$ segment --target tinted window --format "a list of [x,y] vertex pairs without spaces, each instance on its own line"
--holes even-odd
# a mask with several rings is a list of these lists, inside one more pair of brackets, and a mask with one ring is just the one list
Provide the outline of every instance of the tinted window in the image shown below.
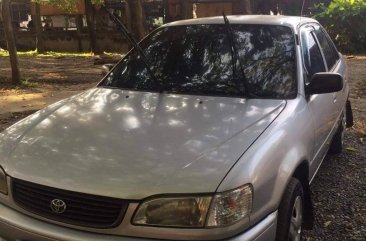
[[238,48],[245,75],[249,82],[249,87],[250,91],[254,96],[269,97],[294,96],[296,91],[296,75],[295,44],[293,34],[290,28],[279,26],[263,26],[259,27],[255,25],[238,25],[234,27]]
[[322,30],[319,26],[316,26],[315,29],[315,33],[323,52],[327,63],[328,69],[331,70],[335,64],[339,57],[338,53],[334,46],[334,45],[329,42],[330,41],[326,36]]
[[320,72],[324,72],[326,71],[322,56],[319,48],[312,33],[309,31],[312,29],[308,29],[301,31],[301,41],[302,47],[303,59],[306,69],[307,70],[309,79],[310,79],[313,74]]
[[[245,92],[245,81],[252,96],[262,98],[288,98],[296,95],[296,77],[294,39],[290,28],[279,26],[251,25],[232,25],[239,51],[241,68],[239,66],[239,61],[234,61],[231,45],[225,25],[192,25],[190,26],[176,26],[161,28],[149,35],[141,44],[150,62],[152,71],[156,76],[163,91],[187,94],[234,96],[243,96]],[[114,70],[101,85],[137,90],[159,91],[158,86],[151,78],[137,51],[132,50],[117,66]]]

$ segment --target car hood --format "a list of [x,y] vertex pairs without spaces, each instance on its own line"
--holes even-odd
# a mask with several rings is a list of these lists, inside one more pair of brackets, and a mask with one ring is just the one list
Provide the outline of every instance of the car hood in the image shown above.
[[0,162],[7,174],[12,177],[67,190],[128,199],[141,199],[155,194],[170,193],[191,193],[214,192],[226,174],[245,151],[285,107],[286,101],[280,100],[268,100],[198,96],[136,92],[117,89],[95,88],[48,107],[17,123],[2,133],[0,137]]

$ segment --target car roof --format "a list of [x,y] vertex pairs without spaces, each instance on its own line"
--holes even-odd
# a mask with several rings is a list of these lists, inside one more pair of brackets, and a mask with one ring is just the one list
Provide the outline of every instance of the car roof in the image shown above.
[[[253,24],[276,25],[281,25],[288,26],[294,29],[296,29],[299,25],[304,23],[313,22],[317,23],[317,21],[313,19],[305,17],[294,16],[274,15],[230,15],[232,16],[227,16],[229,20],[230,24]],[[222,16],[218,16],[216,17],[211,17],[192,19],[183,20],[169,23],[163,26],[175,26],[190,25],[213,24],[224,24],[224,20]]]

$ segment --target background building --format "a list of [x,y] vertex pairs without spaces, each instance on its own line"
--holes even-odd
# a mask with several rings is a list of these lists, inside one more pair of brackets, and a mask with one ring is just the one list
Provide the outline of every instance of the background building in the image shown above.
[[[147,33],[164,23],[183,19],[204,17],[221,15],[224,11],[227,15],[236,14],[248,14],[253,12],[253,4],[252,0],[142,0],[143,23]],[[40,5],[40,11],[42,26],[42,36],[44,48],[47,51],[81,52],[90,50],[90,40],[87,27],[85,0],[80,0],[75,9],[69,11],[46,5]],[[36,36],[34,24],[35,14],[35,4],[28,0],[15,0],[11,2],[12,10],[12,19],[18,50],[32,50],[36,48]],[[128,46],[124,38],[110,19],[106,13],[96,6],[93,12],[96,35],[96,43],[101,50],[109,52],[118,52],[127,50]],[[134,20],[129,17],[131,15],[125,1],[117,0],[105,0],[106,6],[109,9],[125,23],[130,30]],[[0,48],[6,48],[6,43],[2,31],[0,19]]]

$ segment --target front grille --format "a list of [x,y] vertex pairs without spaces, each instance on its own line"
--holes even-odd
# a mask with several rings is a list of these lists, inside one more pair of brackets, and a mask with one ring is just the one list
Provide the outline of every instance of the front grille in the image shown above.
[[[37,215],[53,220],[69,224],[86,227],[95,228],[111,228],[119,225],[128,206],[128,202],[124,200],[69,191],[53,188],[16,179],[12,179],[12,191],[14,201],[22,208]],[[51,202],[56,199],[62,200],[66,205],[66,210],[62,213],[55,213],[51,208]]]

